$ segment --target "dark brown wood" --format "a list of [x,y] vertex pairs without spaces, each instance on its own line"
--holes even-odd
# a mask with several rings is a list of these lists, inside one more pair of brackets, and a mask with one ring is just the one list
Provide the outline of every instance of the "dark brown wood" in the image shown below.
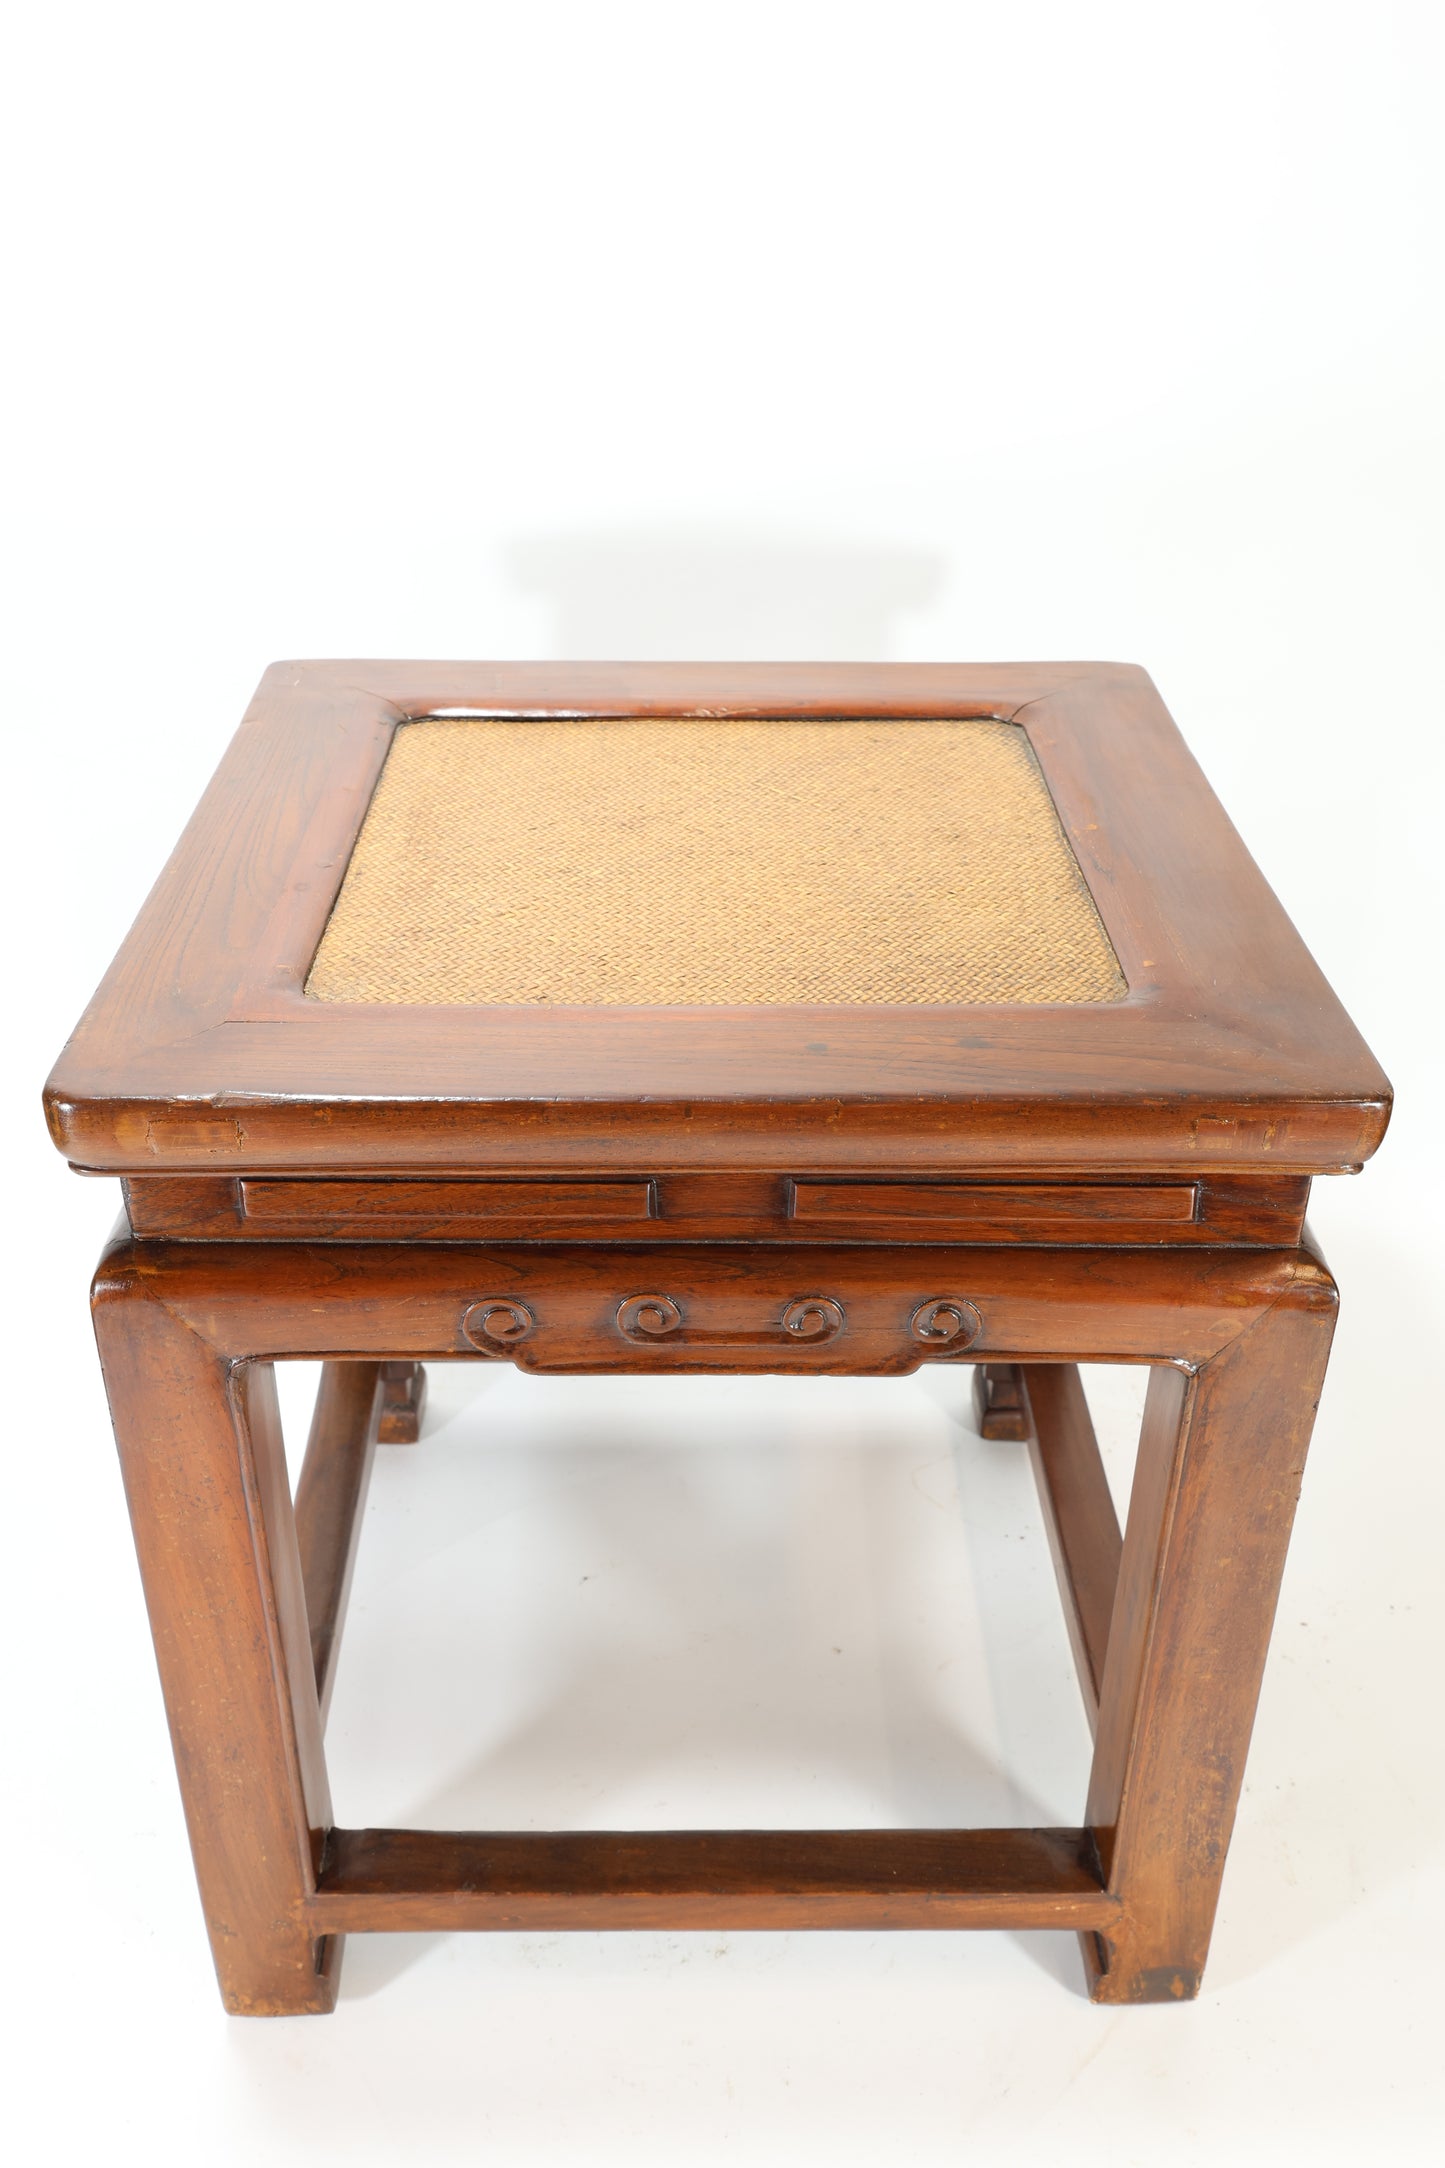
[[[206,1916],[227,2007],[269,2014],[332,2006],[343,1930],[521,1926],[1072,1926],[1080,1931],[1092,1993],[1102,2001],[1180,2000],[1195,1991],[1207,1948],[1300,1470],[1328,1343],[1334,1288],[1302,1228],[1311,1177],[1359,1165],[1384,1133],[1390,1090],[1205,784],[1144,673],[1116,666],[427,665],[281,664],[269,672],[213,785],[51,1078],[46,1105],[54,1141],[81,1167],[123,1175],[131,1232],[108,1250],[96,1282],[96,1322]],[[985,1434],[1028,1436],[1096,1745],[1084,1830],[536,1835],[334,1830],[320,1738],[374,1436],[416,1436],[427,1360],[506,1360],[535,1373],[771,1372],[895,1376],[936,1360],[975,1364]],[[1126,975],[1126,999],[1085,1005],[399,1008],[308,1002],[302,985],[395,729],[410,718],[469,715],[999,716],[1027,734]],[[1121,1540],[1075,1366],[1086,1360],[1154,1365],[1127,1523]],[[328,1366],[293,1514],[270,1366],[295,1357]]]
[[946,1238],[965,1239],[980,1225],[1006,1224],[1013,1239],[1033,1233],[1045,1240],[1083,1224],[1112,1230],[1144,1224],[1161,1236],[1197,1219],[1198,1184],[1025,1184],[995,1185],[951,1183],[830,1182],[804,1179],[793,1183],[793,1218],[832,1230],[877,1225],[893,1231],[932,1230]]
[[[557,1169],[575,1176],[723,1166],[821,1171],[1102,1173],[1307,1175],[1359,1164],[1380,1141],[1389,1087],[1222,812],[1144,672],[1120,666],[754,665],[279,664],[268,672],[219,774],[50,1081],[46,1101],[55,1142],[78,1165],[124,1173]],[[1127,999],[1090,1005],[614,1008],[395,1008],[307,1001],[301,989],[393,732],[407,718],[433,714],[992,715],[1019,723],[1035,751],[1129,982]]]
[[415,1362],[386,1362],[381,1367],[381,1401],[378,1432],[379,1442],[390,1445],[410,1445],[418,1442],[424,1417],[427,1392],[427,1381],[425,1367]]
[[1273,1305],[1199,1368],[1159,1368],[1151,1376],[1104,1678],[1087,1818],[1096,1835],[1108,1885],[1124,1902],[1120,1920],[1102,1936],[1083,1942],[1094,2000],[1118,2003],[1190,1998],[1197,1992],[1205,1963],[1304,1462],[1338,1306],[1334,1285],[1318,1257],[1304,1261]]
[[[168,1307],[208,1344],[301,1359],[392,1358],[405,1346],[416,1360],[481,1354],[538,1373],[717,1371],[903,1375],[927,1361],[1108,1361],[1209,1360],[1289,1285],[1301,1253],[1257,1250],[1038,1250],[1022,1247],[778,1249],[747,1244],[630,1249],[617,1246],[277,1245],[135,1241],[136,1269],[164,1282]],[[631,1333],[622,1313],[644,1296],[674,1303],[693,1335]],[[793,1304],[833,1302],[844,1312],[843,1328],[824,1337],[783,1332],[782,1318]],[[932,1312],[954,1304],[977,1313],[978,1333],[937,1331]]]
[[1095,1730],[1122,1552],[1121,1531],[1077,1366],[1031,1364],[1019,1370],[1030,1452],[1087,1713]]
[[1007,1442],[1021,1442],[1028,1436],[1030,1419],[1023,1389],[1022,1374],[1018,1366],[1002,1364],[980,1364],[974,1369],[973,1398],[975,1421],[980,1435],[986,1439]]
[[[509,1226],[521,1234],[547,1235],[619,1222],[628,1227],[653,1215],[654,1185],[649,1181],[555,1182],[424,1181],[348,1181],[328,1184],[322,1200],[337,1219],[364,1235],[372,1223],[423,1237],[434,1231],[476,1237]],[[241,1183],[241,1218],[255,1226],[280,1228],[288,1237],[317,1217],[318,1196],[315,1183],[272,1179]]]
[[[208,1438],[194,1379],[245,1377],[252,1397],[268,1373],[255,1354],[390,1359],[407,1340],[417,1354],[462,1352],[466,1320],[494,1288],[497,1308],[536,1304],[536,1338],[497,1342],[497,1356],[562,1370],[661,1364],[665,1349],[631,1347],[615,1320],[630,1254],[611,1248],[501,1250],[419,1245],[298,1248],[238,1244],[133,1242],[115,1247],[101,1276],[99,1314],[120,1433],[170,1405],[191,1454]],[[811,1255],[810,1266],[830,1265],[836,1298],[858,1340],[845,1360],[851,1369],[899,1370],[949,1348],[913,1331],[916,1294],[949,1292],[958,1265],[996,1355],[1006,1361],[1062,1359],[1089,1352],[1207,1367],[1285,1306],[1302,1283],[1314,1297],[1326,1279],[1308,1253],[1141,1250],[1090,1253],[977,1247],[954,1251],[857,1249]],[[162,1634],[179,1595],[187,1630],[181,1654],[171,1642],[162,1664],[179,1667],[178,1722],[193,1734],[182,1757],[204,1883],[219,1880],[227,1913],[238,1909],[229,1881],[253,1855],[257,1785],[298,1826],[299,1746],[289,1764],[275,1670],[262,1649],[239,1651],[219,1613],[204,1634],[194,1627],[195,1598],[147,1561]],[[666,1283],[721,1323],[800,1290],[791,1274],[798,1255],[746,1249],[641,1252],[650,1266],[667,1261]],[[273,1482],[232,1535],[224,1575],[244,1580],[260,1613],[305,1630],[300,1568],[284,1485]],[[317,1814],[291,1842],[288,1896],[267,1901],[261,1964],[248,1975],[227,1942],[228,1990],[234,2008],[316,2007],[311,1977],[277,1980],[275,1920],[310,1902],[307,1873],[325,1824]],[[792,1367],[836,1358],[836,1350],[740,1345],[685,1356],[685,1367]],[[165,1520],[166,1555],[203,1550],[219,1501],[205,1486]],[[319,1758],[319,1718],[308,1639],[302,1638],[302,1666],[289,1674],[298,1730]],[[213,1445],[238,1485],[235,1415],[223,1395]],[[1140,1494],[1135,1556],[1152,1555],[1160,1521],[1146,1488]],[[245,1697],[196,1684],[246,1653]],[[259,1743],[235,1769],[237,1710]],[[228,1768],[229,1793],[194,1780],[193,1769]],[[1123,1922],[1132,1919],[1129,1877],[1110,1883]],[[274,1561],[289,1562],[289,1606],[277,1594]],[[143,1478],[156,1481],[154,1453],[139,1442]],[[266,1426],[261,1435],[274,1471],[280,1446]],[[178,1359],[186,1369],[173,1403],[166,1399]],[[144,1378],[128,1389],[125,1367],[141,1361]],[[1130,1698],[1128,1686],[1114,1688],[1115,1712]]]
[[296,1489],[294,1511],[318,1701],[323,1723],[328,1710],[381,1409],[382,1365],[372,1362],[324,1364],[304,1462]]
[[125,1186],[131,1225],[137,1234],[204,1239],[602,1241],[755,1240],[773,1242],[970,1242],[1063,1245],[1171,1244],[1293,1246],[1300,1238],[1310,1185],[1308,1178],[1209,1179],[1187,1185],[1160,1183],[1009,1184],[828,1182],[744,1169],[695,1174],[662,1169],[644,1182],[463,1179],[284,1180],[191,1176],[130,1177]]
[[[322,2008],[335,1983],[315,1931],[340,1921],[313,1904],[326,1824],[318,1707],[296,1546],[263,1355],[396,1360],[396,1348],[458,1356],[493,1331],[489,1354],[543,1370],[831,1368],[885,1374],[951,1355],[950,1316],[998,1363],[1064,1363],[1086,1355],[1164,1363],[1152,1393],[1107,1664],[1089,1827],[1107,1868],[1111,1918],[1082,1930],[1102,1997],[1171,1998],[1198,1976],[1233,1798],[1219,1771],[1240,1767],[1293,1493],[1278,1477],[1282,1453],[1292,1482],[1322,1355],[1330,1281],[1311,1251],[863,1247],[802,1253],[747,1246],[629,1251],[612,1246],[271,1245],[134,1241],[115,1246],[100,1276],[98,1320],[128,1473],[201,1876],[230,2007],[261,2010]],[[670,1302],[704,1321],[704,1345],[635,1344],[625,1333],[630,1273],[644,1264]],[[822,1347],[765,1336],[759,1326],[782,1302],[840,1310],[844,1323]],[[1311,1370],[1278,1343],[1287,1320],[1312,1326]],[[238,1644],[231,1584],[242,1585],[257,1623]],[[433,1923],[448,1900],[425,1894],[402,1918]],[[1211,1575],[1220,1544],[1231,1544],[1246,1564]],[[172,1426],[179,1462],[156,1452],[157,1424]],[[1032,1885],[1014,1922],[1044,1924]],[[1178,1768],[1143,1734],[1154,1727],[1174,1743]],[[697,1909],[667,1913],[661,1894],[649,1920],[698,1918]],[[876,1922],[891,1884],[880,1876]]]
[[205,1343],[165,1305],[162,1288],[132,1252],[117,1244],[102,1261],[94,1287],[95,1322],[205,1914],[223,2000],[237,2014],[323,2012],[335,2004],[339,1944],[320,1935],[305,1908],[332,1819],[300,1562],[294,1533],[272,1366],[237,1360]]
[[334,1831],[310,1911],[318,1930],[424,1932],[444,1930],[707,1929],[1112,1928],[1119,1901],[1103,1889],[1091,1836],[1081,1829],[957,1830],[506,1833],[386,1830]]

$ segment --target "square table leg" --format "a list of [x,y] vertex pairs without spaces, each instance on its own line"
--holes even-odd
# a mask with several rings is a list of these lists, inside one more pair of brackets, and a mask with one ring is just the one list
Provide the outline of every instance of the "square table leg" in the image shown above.
[[1104,1672],[1086,1821],[1093,1830],[1108,1888],[1121,1900],[1121,1917],[1108,1933],[1082,1935],[1092,1999],[1110,2004],[1164,2001],[1196,1995],[1206,1957],[1305,1459],[1338,1307],[1334,1283],[1321,1265],[1311,1265],[1255,1322],[1197,1370],[1160,1366],[1151,1373]]
[[223,1999],[232,2013],[265,2015],[328,2011],[336,1999],[340,1937],[318,1937],[305,1909],[331,1819],[313,1661],[272,1364],[221,1357],[167,1305],[156,1282],[123,1253],[96,1277],[95,1321],[202,1900]]

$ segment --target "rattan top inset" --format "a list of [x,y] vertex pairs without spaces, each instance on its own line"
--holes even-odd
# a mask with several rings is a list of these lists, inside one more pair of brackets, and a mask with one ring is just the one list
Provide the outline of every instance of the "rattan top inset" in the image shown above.
[[307,994],[323,1002],[632,1005],[1091,1003],[1122,999],[1125,982],[1023,730],[996,720],[446,719],[413,722],[398,731],[309,976]]

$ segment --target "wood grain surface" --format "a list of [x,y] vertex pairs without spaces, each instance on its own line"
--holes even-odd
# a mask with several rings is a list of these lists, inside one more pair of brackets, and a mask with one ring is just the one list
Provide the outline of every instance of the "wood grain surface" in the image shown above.
[[[1074,1927],[1094,1997],[1104,2002],[1181,2001],[1199,1988],[1333,1312],[1334,1285],[1302,1226],[1311,1176],[1359,1165],[1384,1134],[1390,1089],[1213,797],[1144,673],[1124,666],[277,664],[46,1089],[53,1140],[79,1166],[123,1175],[128,1216],[96,1275],[95,1319],[205,1913],[226,2007],[260,2015],[331,2008],[345,1931],[577,1927]],[[540,1374],[772,1373],[901,1376],[928,1362],[977,1365],[984,1432],[1031,1454],[1096,1749],[1077,1829],[539,1834],[336,1829],[321,1736],[375,1442],[419,1436],[427,1361],[503,1361]],[[1000,717],[1025,730],[1129,985],[1124,1000],[1071,1006],[401,1007],[308,1001],[303,984],[395,729],[423,716]],[[1121,1534],[1075,1366],[1092,1361],[1152,1366],[1138,1464]],[[281,1442],[273,1364],[301,1358],[326,1365],[294,1509]]]
[[[1388,1114],[1388,1085],[1213,796],[1144,672],[1126,666],[307,664],[273,666],[206,796],[49,1081],[46,1103],[55,1143],[79,1166],[119,1172],[502,1170],[864,1169],[1318,1173],[1357,1165],[1377,1146]],[[998,715],[1026,731],[1129,985],[1125,1000],[1090,1006],[398,1007],[307,1001],[303,986],[395,728],[423,715]]]
[[[300,1245],[154,1241],[118,1235],[96,1277],[96,1319],[205,1909],[227,2007],[257,2014],[330,2008],[343,1930],[588,1926],[1074,1926],[1100,2001],[1175,2000],[1198,1991],[1298,1484],[1333,1319],[1334,1287],[1315,1250],[842,1249],[795,1253],[748,1245],[629,1251],[605,1246]],[[493,1320],[492,1358],[540,1369],[827,1369],[888,1374],[957,1355],[947,1318],[966,1319],[966,1355],[1019,1368],[1086,1704],[1098,1699],[1098,1738],[1087,1812],[1079,1830],[574,1835],[336,1831],[327,1796],[320,1730],[377,1406],[378,1366],[475,1351]],[[1072,1362],[1090,1356],[1155,1365],[1122,1552]],[[318,1354],[330,1362],[299,1498],[299,1539],[275,1412],[273,1360]],[[777,1331],[793,1308],[829,1325],[817,1343]],[[662,1340],[628,1337],[641,1305],[666,1327]]]

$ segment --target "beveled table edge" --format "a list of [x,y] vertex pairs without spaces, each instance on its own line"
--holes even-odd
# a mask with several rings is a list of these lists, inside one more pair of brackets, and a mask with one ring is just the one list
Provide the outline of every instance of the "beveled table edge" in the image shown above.
[[[214,782],[46,1087],[54,1141],[75,1162],[105,1172],[531,1168],[580,1172],[650,1165],[932,1168],[1324,1170],[1357,1166],[1381,1140],[1390,1087],[1220,809],[1143,671],[1120,665],[309,664],[272,666]],[[448,1009],[309,1003],[300,991],[393,731],[405,720],[437,712],[532,714],[996,714],[1026,727],[1130,985],[1125,1001],[1104,1005],[706,1009]]]

